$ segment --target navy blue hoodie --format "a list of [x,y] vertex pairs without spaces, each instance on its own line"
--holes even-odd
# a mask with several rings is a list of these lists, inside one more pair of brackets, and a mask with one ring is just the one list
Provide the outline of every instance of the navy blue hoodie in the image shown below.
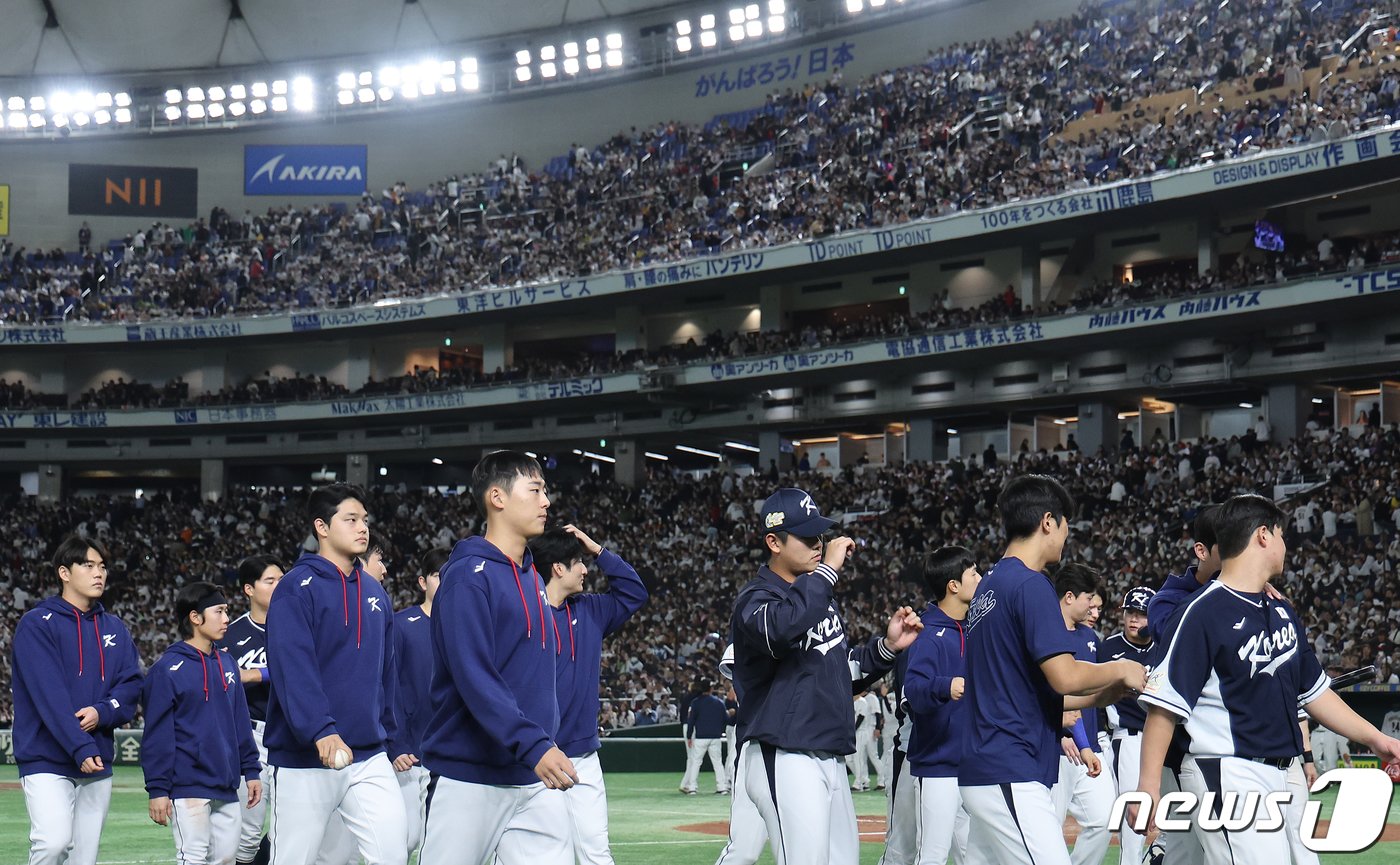
[[912,774],[918,777],[956,777],[961,762],[963,729],[966,722],[966,700],[951,700],[951,683],[955,677],[966,677],[966,638],[962,621],[953,619],[935,605],[930,605],[921,616],[925,628],[907,652],[908,663],[903,692],[912,715],[912,730],[908,753]]
[[421,757],[423,732],[430,713],[429,693],[433,663],[430,618],[421,605],[415,605],[395,613],[395,659],[398,669],[397,698],[395,702],[398,736],[397,747],[401,754],[410,754]]
[[559,608],[549,607],[559,634],[559,653],[556,659],[556,687],[560,716],[557,738],[560,747],[568,757],[578,757],[597,750],[600,746],[597,718],[600,710],[599,687],[602,641],[619,628],[648,601],[649,594],[635,570],[615,553],[603,549],[597,559],[598,567],[608,579],[609,592],[574,595]]
[[352,751],[356,763],[387,751],[394,755],[396,678],[392,634],[393,611],[388,595],[378,581],[363,572],[358,565],[345,575],[334,563],[316,554],[304,554],[279,582],[270,602],[267,621],[267,656],[271,685],[264,738],[270,765],[291,768],[322,768],[315,741],[337,733]]
[[[12,683],[14,703],[13,749],[20,776],[43,773],[79,778],[98,778],[111,776],[114,751],[113,730],[129,722],[135,714],[141,691],[142,677],[137,650],[124,624],[97,603],[85,614],[59,596],[47,598],[21,618],[14,634],[12,652]],[[74,713],[91,705],[99,713],[98,727],[91,733],[83,732]],[[98,773],[83,774],[79,766],[90,757],[100,757],[105,767]]]
[[555,676],[556,657],[562,650],[556,624],[547,614],[548,601],[528,548],[519,566],[485,538],[474,536],[458,542],[443,569],[431,621],[434,663],[431,685],[431,717],[424,732],[422,762],[433,773],[468,783],[523,786],[539,782],[533,768],[554,743],[560,725]]
[[786,750],[823,752],[840,756],[855,753],[855,716],[851,696],[890,670],[897,656],[885,650],[882,634],[874,637],[864,646],[851,650],[833,594],[838,572],[824,564],[790,584],[766,566],[738,593],[731,625],[735,651],[733,678],[736,691],[741,694],[737,728],[744,740],[757,740]]
[[237,801],[240,779],[258,779],[260,766],[244,690],[239,681],[238,666],[225,650],[217,649],[207,655],[185,641],[172,645],[149,671],[143,692],[145,721],[141,757],[149,797],[196,798],[228,802]]

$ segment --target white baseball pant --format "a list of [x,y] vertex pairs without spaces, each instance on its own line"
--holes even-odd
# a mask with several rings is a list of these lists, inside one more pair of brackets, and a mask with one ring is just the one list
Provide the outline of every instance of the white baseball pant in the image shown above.
[[[1183,762],[1181,782],[1185,790],[1203,798],[1206,793],[1215,793],[1215,817],[1219,814],[1221,807],[1220,795],[1226,790],[1242,796],[1251,791],[1259,792],[1260,804],[1269,793],[1287,791],[1286,770],[1235,757],[1206,757],[1190,755]],[[1290,854],[1287,832],[1261,832],[1250,826],[1236,831],[1199,831],[1206,865],[1278,865],[1289,860]]]
[[407,853],[410,858],[423,842],[426,817],[426,799],[429,780],[429,771],[420,765],[416,765],[403,772],[396,773],[400,792],[403,798],[407,825]]
[[1114,781],[1108,767],[1103,767],[1098,777],[1090,777],[1087,767],[1073,763],[1063,754],[1060,758],[1060,773],[1059,780],[1052,792],[1057,814],[1062,825],[1066,814],[1073,815],[1081,828],[1071,858],[1073,865],[1101,865],[1110,843],[1111,837],[1108,823],[1115,799]]
[[1319,865],[1320,861],[1318,855],[1303,844],[1300,831],[1309,794],[1309,787],[1303,767],[1301,755],[1293,760],[1286,772],[1286,784],[1291,797],[1285,815],[1285,827],[1292,859],[1292,865]]
[[879,767],[878,744],[878,734],[873,725],[866,728],[858,728],[856,732],[856,752],[845,757],[847,767],[854,777],[852,783],[857,790],[865,790],[869,788],[869,766],[872,762],[876,766],[878,778]]
[[1316,767],[1319,774],[1338,766],[1344,756],[1350,757],[1349,744],[1348,739],[1320,725],[1311,735],[1311,741],[1316,763]]
[[430,782],[427,806],[427,828],[419,862],[435,865],[482,865],[492,861],[493,854],[498,865],[575,865],[570,820],[564,792],[546,789],[543,783],[520,786],[496,786],[463,782],[437,775]]
[[887,717],[886,724],[880,738],[880,756],[878,764],[878,785],[882,788],[888,789],[893,774],[894,733],[895,729],[893,715]]
[[613,861],[609,846],[607,801],[604,777],[598,753],[595,751],[572,759],[578,778],[577,783],[563,794],[571,823],[573,852],[579,865],[612,865]]
[[915,779],[920,789],[919,798],[921,814],[918,865],[945,865],[951,852],[954,865],[963,865],[967,860],[970,825],[970,818],[962,799],[956,777],[920,777]]
[[255,859],[263,837],[267,804],[272,796],[272,775],[267,760],[267,751],[263,742],[264,722],[253,721],[253,737],[259,753],[263,793],[259,803],[251,808],[246,806],[247,798],[246,781],[241,782],[239,791],[241,814],[241,827],[236,861],[251,862]]
[[728,840],[715,865],[755,865],[769,839],[763,818],[748,793],[747,783],[735,783],[732,788],[731,814]]
[[725,747],[725,774],[732,792],[735,787],[735,777],[737,762],[737,752],[736,729],[735,725],[731,724],[726,727]]
[[687,766],[680,786],[683,791],[698,792],[698,777],[704,758],[708,756],[711,768],[715,775],[716,791],[727,792],[729,788],[722,755],[722,739],[710,739],[692,738],[687,753]]
[[238,852],[242,823],[242,807],[238,801],[220,801],[198,798],[172,799],[171,826],[177,852],[176,865],[233,865]]
[[[1163,865],[1205,865],[1204,851],[1199,835],[1192,822],[1192,829],[1179,832],[1174,831],[1161,833],[1161,842],[1164,850]],[[1159,793],[1164,796],[1169,793],[1184,791],[1180,772],[1164,765]]]
[[[1111,742],[1111,762],[1117,795],[1136,790],[1139,782],[1142,738],[1140,733],[1131,733],[1125,729],[1114,730]],[[1136,833],[1130,826],[1111,826],[1109,830],[1120,833],[1120,865],[1141,865],[1145,837]]]
[[751,741],[740,754],[740,777],[764,821],[776,865],[856,865],[859,858],[859,839],[853,801],[849,789],[845,767],[838,756],[820,756],[814,753],[786,751],[767,744]]
[[273,767],[274,797],[271,803],[271,865],[313,865],[318,859],[332,816],[338,815],[355,841],[359,854],[368,865],[406,865],[407,820],[394,771],[387,757],[381,753],[343,769]]
[[914,865],[918,859],[922,828],[920,779],[913,777],[910,772],[910,765],[904,750],[892,749],[892,782],[887,789],[887,825],[885,849],[878,865]]
[[91,779],[68,777],[49,773],[37,773],[21,777],[21,784],[30,821],[30,840],[29,865],[96,865],[100,836],[107,815],[112,789],[112,777]]
[[968,850],[975,851],[978,861],[1004,865],[1070,865],[1070,854],[1063,840],[1063,821],[1057,817],[1050,789],[1039,782],[1018,782],[995,785],[960,786],[959,791],[969,816]]

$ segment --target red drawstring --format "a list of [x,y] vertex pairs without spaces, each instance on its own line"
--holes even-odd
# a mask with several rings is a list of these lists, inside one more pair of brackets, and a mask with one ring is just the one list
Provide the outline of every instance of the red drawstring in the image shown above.
[[562,644],[559,638],[559,633],[557,625],[557,617],[552,613],[550,620],[553,626],[555,638],[556,638],[556,656],[560,655],[562,651]]
[[[542,649],[546,647],[544,627],[543,602],[541,598],[543,594],[542,586],[543,582],[539,575],[537,570],[532,562],[531,570],[535,578],[534,590],[536,594],[537,608],[542,631],[541,638]],[[556,622],[556,646],[558,646],[557,624]]]
[[[571,608],[567,600],[565,605],[566,615],[566,619],[570,625],[568,626],[571,644],[571,660],[576,660],[575,644]],[[556,641],[558,640],[556,632]]]
[[954,620],[959,631],[960,637],[960,656],[965,656],[965,633],[963,629],[961,621]]
[[74,612],[75,618],[75,627],[77,631],[77,641],[79,657],[79,676],[82,677],[84,670],[84,660],[82,643],[81,622],[81,617],[79,612],[75,608]]
[[348,590],[346,582],[346,574],[337,567],[337,571],[342,581],[343,600],[344,620],[344,625],[348,628]]
[[101,680],[105,682],[105,652],[103,648],[103,642],[97,618],[94,614],[93,622],[95,635],[99,656]]
[[[363,614],[362,605],[362,579],[363,575],[357,567],[351,571],[357,575],[357,649],[361,647]],[[346,574],[337,567],[337,571],[342,581],[342,586],[344,618],[344,625],[348,628],[348,590]]]
[[202,680],[205,703],[209,701],[209,691],[207,683],[207,662],[203,652],[199,652],[203,673]]
[[528,612],[528,608],[524,593],[519,571],[512,559],[511,564],[521,601],[527,628],[527,637],[531,636],[532,632],[531,625],[531,620]]

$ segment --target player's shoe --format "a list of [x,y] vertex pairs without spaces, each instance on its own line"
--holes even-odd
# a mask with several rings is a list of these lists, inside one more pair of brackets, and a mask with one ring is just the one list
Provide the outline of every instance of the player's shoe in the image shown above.
[[1159,839],[1148,847],[1143,856],[1143,865],[1163,865],[1165,853],[1165,847]]

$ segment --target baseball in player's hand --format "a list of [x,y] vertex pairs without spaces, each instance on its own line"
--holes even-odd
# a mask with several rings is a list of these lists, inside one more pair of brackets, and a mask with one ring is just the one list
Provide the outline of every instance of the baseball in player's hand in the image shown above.
[[536,774],[548,789],[568,790],[577,782],[577,774],[572,762],[556,745],[546,751],[534,768]]
[[852,538],[843,536],[834,538],[826,542],[823,557],[823,563],[836,570],[842,567],[855,544]]
[[157,824],[163,826],[168,825],[173,809],[173,804],[171,798],[162,796],[150,799],[149,804],[149,814],[152,820]]
[[396,772],[405,772],[421,761],[413,754],[402,754],[393,760],[393,767]]
[[1100,775],[1102,768],[1102,764],[1100,759],[1096,753],[1090,748],[1083,748],[1080,753],[1081,760],[1087,771],[1089,777],[1096,778]]
[[262,799],[262,785],[260,780],[255,779],[246,781],[248,794],[247,803],[246,807],[251,808],[255,807]]
[[79,710],[73,714],[78,720],[82,731],[90,733],[97,728],[99,721],[99,716],[95,707],[90,706]]
[[104,767],[103,760],[99,757],[89,757],[83,761],[79,768],[81,773],[88,774],[92,774],[102,771]]
[[602,546],[594,541],[586,534],[575,525],[570,524],[564,526],[564,530],[576,538],[585,548],[589,554],[596,557],[602,550]]
[[923,624],[917,613],[910,607],[904,606],[896,610],[889,621],[885,638],[885,647],[892,652],[901,652],[910,647],[923,629]]
[[1062,752],[1070,761],[1074,765],[1082,765],[1083,761],[1078,748],[1071,737],[1062,737],[1060,741]]
[[959,700],[963,697],[965,686],[965,681],[964,677],[959,676],[953,678],[950,683],[950,700],[955,701]]
[[336,752],[342,750],[351,757],[349,762],[353,763],[354,757],[353,753],[338,734],[332,734],[315,741],[319,758],[324,767],[333,769],[337,768],[334,763]]

